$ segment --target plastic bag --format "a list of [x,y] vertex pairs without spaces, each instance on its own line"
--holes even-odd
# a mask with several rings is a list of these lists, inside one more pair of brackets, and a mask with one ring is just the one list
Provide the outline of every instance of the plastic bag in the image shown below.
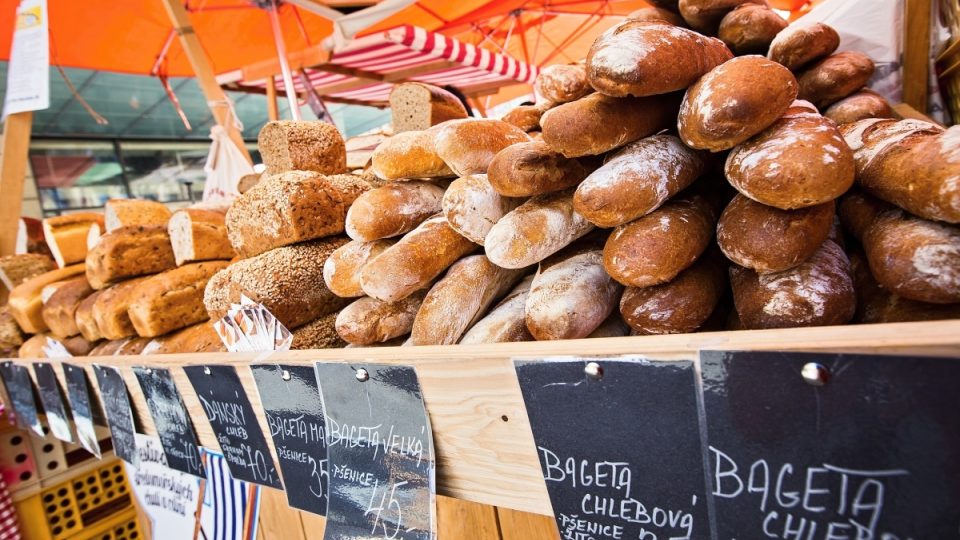
[[245,156],[236,145],[222,126],[216,125],[211,128],[211,136],[212,144],[204,168],[206,176],[202,201],[206,203],[219,202],[230,202],[239,196],[238,183],[241,177],[255,172],[253,167],[247,160]]

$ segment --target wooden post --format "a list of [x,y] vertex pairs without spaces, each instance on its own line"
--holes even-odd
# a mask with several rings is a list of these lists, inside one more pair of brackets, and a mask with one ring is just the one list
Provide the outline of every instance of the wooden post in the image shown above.
[[0,256],[10,255],[14,254],[22,204],[33,112],[23,112],[9,115],[4,122],[2,137],[0,144]]
[[193,28],[187,12],[181,0],[161,0],[167,12],[174,29],[180,37],[180,42],[191,64],[200,87],[218,124],[226,129],[230,137],[237,145],[248,161],[252,162],[241,133],[235,126],[227,101],[226,95],[217,82],[211,65]]
[[279,120],[279,113],[277,101],[277,91],[274,77],[270,76],[267,80],[266,90],[268,117],[270,121],[275,121]]
[[931,0],[906,0],[905,5],[904,45],[902,70],[903,82],[903,102],[908,104],[918,111],[925,114],[927,110],[930,60],[929,54],[931,17]]

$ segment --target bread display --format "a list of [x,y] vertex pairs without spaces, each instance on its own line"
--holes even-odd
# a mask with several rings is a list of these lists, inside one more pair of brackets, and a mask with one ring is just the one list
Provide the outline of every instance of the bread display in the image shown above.
[[431,178],[452,176],[454,172],[450,168],[438,154],[435,145],[435,131],[406,131],[397,134],[387,139],[374,150],[371,157],[372,171],[380,178],[387,180],[395,180],[419,178]]
[[487,119],[465,119],[448,121],[429,130],[433,135],[436,152],[457,176],[464,176],[472,174],[486,174],[490,162],[499,151],[511,145],[530,141],[529,136],[522,130],[501,120]]
[[736,55],[759,54],[764,55],[768,52],[771,43],[778,34],[786,28],[788,24],[786,20],[767,6],[762,4],[745,3],[737,7],[725,15],[719,24],[718,36]]
[[164,204],[154,201],[135,199],[111,199],[106,202],[104,208],[104,225],[106,229],[102,232],[110,233],[122,227],[141,225],[145,226],[158,225],[166,226],[171,216],[171,212]]
[[916,120],[869,119],[842,126],[841,131],[856,160],[857,182],[868,193],[921,217],[951,223],[960,223],[960,183],[956,180],[960,170],[960,127],[954,126],[946,130],[932,123]]
[[345,176],[326,176],[316,173],[300,171],[292,171],[268,177],[235,201],[227,212],[225,220],[230,241],[238,253],[245,257],[255,256],[277,247],[343,233],[347,211],[355,199],[369,189],[369,185],[357,179]]
[[11,255],[0,257],[0,280],[9,292],[17,286],[31,278],[53,270],[57,267],[55,263],[50,257],[41,254],[25,253],[26,254]]
[[80,332],[75,319],[75,313],[81,302],[95,291],[90,286],[85,276],[79,276],[66,280],[48,285],[41,291],[41,298],[43,302],[43,307],[41,311],[41,316],[52,334],[59,338],[65,338],[76,335]]
[[507,269],[496,266],[485,255],[472,255],[454,263],[443,278],[431,287],[417,312],[410,332],[412,345],[443,345],[456,344],[465,332],[486,313],[489,307],[509,291],[524,275],[525,269]]
[[735,306],[740,320],[745,329],[781,328],[805,326],[820,326],[844,324],[850,321],[855,312],[856,300],[849,261],[846,255],[836,243],[827,239],[810,259],[789,270],[762,275],[742,267],[731,267],[730,272],[731,285]]
[[272,175],[290,171],[309,171],[327,175],[346,172],[346,152],[345,143],[338,129],[332,124],[324,122],[282,120],[269,122],[262,127],[258,136],[258,146],[266,169],[265,174]]
[[440,215],[428,219],[365,265],[361,273],[361,287],[367,295],[389,303],[403,299],[416,291],[424,288],[457,260],[477,249],[477,245],[459,234],[451,228],[444,216]]
[[462,336],[459,344],[470,344],[533,341],[534,339],[526,325],[525,313],[526,309],[526,301],[534,276],[530,274],[520,282],[494,307]]
[[539,131],[540,127],[540,119],[545,111],[549,109],[551,104],[548,102],[544,102],[538,105],[521,105],[511,110],[504,115],[501,120],[509,124],[513,125],[526,132]]
[[87,241],[89,232],[92,225],[99,225],[101,232],[104,228],[104,218],[102,214],[89,212],[82,212],[43,219],[43,231],[47,244],[58,267],[63,268],[69,265],[84,261],[87,253]]
[[10,312],[22,330],[26,333],[38,333],[47,331],[48,327],[42,316],[42,291],[44,287],[53,283],[73,278],[83,274],[85,266],[78,264],[54,270],[49,271],[29,279],[14,288],[10,293],[8,301]]
[[855,168],[853,154],[833,122],[798,102],[770,127],[749,140],[735,147],[728,155],[725,167],[726,177],[734,187],[749,198],[764,204],[786,210],[818,205],[833,200],[848,190],[854,182]]
[[687,333],[696,331],[713,313],[725,291],[727,279],[724,266],[719,262],[717,257],[703,256],[669,282],[648,287],[626,287],[619,305],[619,311],[626,323],[640,335],[649,335]]
[[388,98],[392,114],[392,124],[394,133],[421,130],[450,119],[467,118],[467,112],[460,100],[453,94],[443,89],[428,84],[413,82],[407,82],[393,87]]
[[416,316],[427,290],[420,290],[400,300],[393,302],[387,302],[368,297],[359,298],[338,313],[335,323],[336,333],[345,341],[352,344],[365,346],[384,342],[410,333]]
[[796,72],[815,61],[828,57],[836,51],[840,43],[840,37],[836,30],[828,25],[818,22],[813,24],[803,25],[793,24],[779,32],[771,43],[767,57],[772,60],[783,65],[792,71]]
[[594,92],[584,98],[549,109],[541,118],[543,140],[554,150],[568,157],[577,157],[602,154],[636,140],[653,134],[672,125],[676,118],[677,96],[671,94],[638,98],[617,98]]
[[574,195],[574,209],[592,223],[601,227],[613,227],[621,225],[654,211],[670,198],[690,185],[704,172],[707,166],[707,160],[705,155],[684,145],[675,135],[660,134],[645,138],[630,144],[608,157],[605,164],[593,172],[578,186]]
[[522,203],[522,199],[507,197],[497,192],[489,181],[489,175],[467,175],[452,182],[443,196],[441,205],[450,227],[463,236],[477,244],[484,245],[486,236],[495,223]]
[[669,93],[687,88],[703,75],[732,57],[731,52],[719,39],[704,36],[695,32],[660,20],[644,21],[629,19],[603,33],[593,44],[587,56],[587,73],[591,86],[607,96],[620,97],[633,96],[638,97]]
[[193,209],[182,209],[173,213],[169,220],[167,229],[177,267],[187,263],[211,260],[227,260],[235,257],[236,253],[228,237],[224,213],[209,210]]
[[127,278],[155,273],[174,268],[176,263],[166,225],[123,227],[102,236],[94,248],[87,253],[86,262],[86,276],[93,289],[102,289],[110,284]]
[[840,100],[831,105],[823,114],[838,124],[852,123],[861,120],[871,118],[894,118],[895,114],[890,104],[884,97],[870,90],[863,89]]
[[354,240],[367,242],[402,235],[414,229],[428,218],[442,211],[443,188],[435,184],[421,181],[393,182],[371,190],[359,196],[350,207],[345,219],[345,230],[347,235]]
[[128,313],[129,307],[134,297],[135,289],[151,277],[145,276],[124,281],[111,286],[98,295],[93,303],[92,312],[99,334],[106,339],[115,340],[137,335],[135,328]]
[[714,69],[702,77],[687,90],[680,109],[678,120],[679,134],[684,143],[691,147],[715,152],[730,149],[764,130],[780,118],[797,96],[798,84],[792,73],[781,65],[759,56],[745,56],[734,58]]
[[128,310],[129,317],[138,335],[142,337],[154,337],[204,321],[208,318],[203,301],[205,287],[210,278],[229,264],[225,261],[207,261],[184,265],[148,278],[131,293]]
[[638,287],[646,287],[670,281],[699,257],[707,247],[712,239],[716,222],[715,212],[710,203],[701,195],[691,195],[672,200],[658,209],[636,220],[614,229],[603,248],[603,263],[606,270],[614,279],[624,285]]
[[324,283],[332,293],[340,297],[349,298],[365,296],[360,284],[360,278],[363,267],[372,259],[395,243],[391,240],[377,240],[369,242],[364,242],[353,240],[334,250],[324,263],[323,270]]
[[846,51],[834,54],[806,68],[797,78],[800,99],[810,101],[820,109],[824,109],[843,98],[848,96],[866,85],[874,73],[875,67],[873,61],[865,54],[854,51]]
[[544,67],[536,79],[534,87],[536,93],[552,104],[561,104],[579,99],[594,91],[588,80],[585,66],[578,63],[570,64],[556,64]]

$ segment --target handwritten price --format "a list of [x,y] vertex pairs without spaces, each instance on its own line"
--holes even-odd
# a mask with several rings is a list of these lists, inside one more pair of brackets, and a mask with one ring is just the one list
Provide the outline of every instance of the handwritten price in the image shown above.
[[[379,490],[379,480],[376,480],[373,487],[367,509],[363,515],[368,516],[375,513],[371,534],[377,534],[377,529],[382,528],[384,538],[389,539],[397,538],[402,529],[402,513],[399,501],[395,497],[397,488],[407,485],[407,481],[398,482],[390,487],[389,493],[387,489]],[[385,510],[388,516],[395,516],[395,519],[384,520],[384,514]],[[387,524],[395,524],[395,528],[391,534]],[[379,504],[375,505],[378,492],[381,493]]]

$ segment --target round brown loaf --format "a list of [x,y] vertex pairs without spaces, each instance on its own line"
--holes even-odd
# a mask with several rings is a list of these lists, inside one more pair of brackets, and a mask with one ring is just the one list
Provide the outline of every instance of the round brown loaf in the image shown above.
[[733,149],[727,156],[725,172],[729,182],[743,194],[761,203],[786,210],[816,205],[835,199],[849,189],[854,182],[855,166],[852,153],[833,121],[803,107],[794,106],[769,128]]
[[838,245],[828,239],[808,260],[796,267],[786,271],[768,274],[759,274],[743,267],[731,267],[730,274],[734,302],[741,322],[746,329],[781,328],[812,326],[838,325],[848,323],[855,312],[856,300],[848,258]]
[[573,188],[563,191],[537,196],[532,198],[500,219],[490,230],[485,240],[486,254],[494,264],[506,268],[523,268],[543,260],[589,232],[595,227],[573,209]]
[[646,287],[670,281],[699,257],[709,244],[713,236],[716,217],[713,208],[701,195],[693,195],[670,201],[655,211],[634,221],[616,228],[608,239],[603,251],[603,259],[606,270],[617,281],[625,285],[637,287]]
[[716,151],[727,150],[745,141],[768,127],[780,118],[797,96],[797,83],[793,75],[783,66],[759,56],[745,56],[735,58],[710,71],[686,91],[679,113],[678,126],[680,136],[684,143],[694,148]]
[[370,242],[351,241],[333,251],[324,263],[323,270],[323,280],[332,293],[340,297],[348,298],[359,297],[365,295],[360,285],[360,277],[362,269],[368,261],[375,257],[392,245],[395,241],[382,239]]
[[955,319],[960,318],[960,303],[942,304],[933,304],[904,298],[890,292],[878,284],[872,274],[865,256],[860,250],[850,255],[857,298],[857,310],[853,320],[857,323],[880,323]]
[[812,65],[797,77],[800,99],[808,100],[819,108],[823,109],[862,88],[871,78],[875,69],[873,61],[865,54],[854,51],[846,51],[834,54]]
[[695,331],[711,316],[726,288],[726,274],[723,265],[718,262],[715,257],[703,256],[690,267],[682,272],[668,283],[643,288],[631,287],[626,288],[620,302],[620,312],[627,324],[640,335],[689,333]]
[[863,237],[867,230],[881,213],[894,208],[890,205],[855,189],[841,197],[838,207],[838,214],[843,228],[857,240],[862,241]]
[[556,64],[548,66],[542,69],[536,79],[534,85],[535,92],[546,99],[549,103],[560,104],[576,100],[594,91],[587,79],[585,67],[577,62],[572,64]]
[[782,210],[758,203],[738,193],[724,210],[719,220],[717,230],[717,241],[724,254],[733,262],[761,273],[779,272],[796,266],[810,257],[828,237],[834,220],[835,208],[833,201],[797,210]]
[[766,54],[771,43],[778,33],[788,26],[788,22],[767,6],[759,4],[742,4],[725,15],[719,24],[718,36],[736,55],[757,54]]
[[456,175],[461,177],[472,174],[486,174],[490,162],[499,151],[513,144],[530,141],[530,139],[524,131],[511,124],[496,119],[462,119],[448,121],[433,127],[428,131],[433,134],[437,153]]
[[778,34],[771,43],[768,54],[768,58],[783,65],[794,72],[812,62],[828,57],[839,47],[840,41],[839,34],[831,27],[820,22],[808,25],[790,25]]
[[616,97],[635,96],[639,97],[666,93],[684,89],[710,70],[731,58],[732,54],[722,42],[660,20],[645,21],[629,19],[605,32],[592,44],[587,57],[587,75],[591,85],[603,94]]
[[577,157],[601,154],[657,132],[670,126],[676,117],[677,105],[677,95],[652,96],[641,98],[615,98],[598,93],[594,93],[576,101],[561,105],[547,111],[541,119],[543,140],[554,150],[568,157]]
[[676,26],[686,26],[686,22],[682,18],[676,11],[676,9],[672,10],[666,9],[659,7],[652,6],[639,9],[628,14],[627,19],[639,21],[661,21],[669,23]]
[[432,132],[426,131],[406,131],[395,135],[381,142],[373,152],[371,158],[371,166],[374,174],[383,179],[390,180],[452,176],[454,174],[437,153]]
[[567,158],[551,149],[547,144],[541,141],[534,141],[526,143],[515,144],[500,151],[490,163],[487,176],[490,184],[497,193],[507,197],[527,197],[561,190],[578,185],[590,172],[584,164],[573,158]]
[[691,28],[706,34],[715,35],[722,20],[726,14],[741,4],[752,3],[767,5],[766,0],[679,0],[679,9],[680,13]]
[[501,120],[517,127],[525,132],[536,131],[540,129],[540,119],[543,113],[550,108],[550,102],[544,102],[537,105],[522,105],[515,108],[505,114]]
[[824,116],[839,124],[850,123],[869,118],[894,118],[895,114],[888,101],[882,96],[868,89],[863,89],[834,103],[824,112]]
[[390,183],[364,193],[355,200],[348,211],[345,220],[346,235],[355,240],[367,242],[404,234],[412,230],[429,217],[442,210],[443,188],[432,183],[420,181]]
[[703,173],[707,166],[705,154],[684,145],[675,135],[659,134],[633,142],[609,157],[605,164],[588,176],[578,187],[573,198],[575,210],[595,225],[602,227],[612,227],[621,225],[657,209],[671,197],[691,184]]
[[484,245],[486,236],[497,221],[521,204],[522,200],[502,196],[491,186],[487,175],[470,175],[453,181],[442,198],[442,208],[450,226],[461,235],[480,245]]
[[359,345],[369,345],[386,341],[409,333],[413,325],[414,319],[426,293],[424,289],[396,302],[386,302],[369,297],[360,298],[343,309],[336,317],[336,329],[339,336],[349,343]]
[[534,341],[533,337],[526,326],[525,317],[525,304],[534,275],[529,275],[516,285],[513,290],[482,319],[475,324],[467,331],[461,339],[460,344],[469,344],[511,342]]

